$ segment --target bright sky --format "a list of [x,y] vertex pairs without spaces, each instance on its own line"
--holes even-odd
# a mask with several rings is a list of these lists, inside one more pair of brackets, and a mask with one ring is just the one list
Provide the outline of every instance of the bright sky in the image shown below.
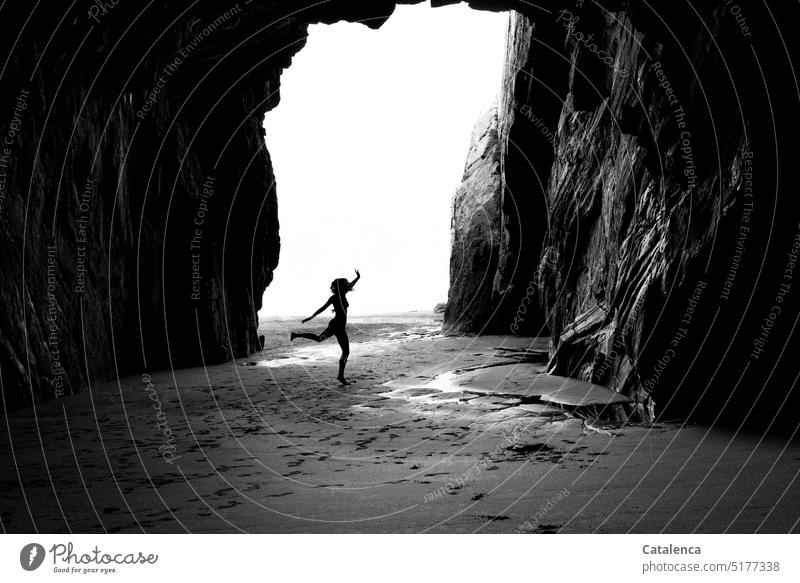
[[349,297],[352,314],[370,314],[432,309],[436,303],[446,301],[449,280],[450,204],[463,173],[472,129],[481,114],[491,106],[500,88],[507,15],[477,11],[458,5],[433,9],[426,4],[400,7],[379,31],[357,24],[312,25],[307,44],[282,76],[281,104],[265,117],[266,139],[276,173],[281,243],[280,263],[265,296],[260,317],[310,315],[327,300],[331,279],[354,276],[353,268],[358,266],[363,277]]

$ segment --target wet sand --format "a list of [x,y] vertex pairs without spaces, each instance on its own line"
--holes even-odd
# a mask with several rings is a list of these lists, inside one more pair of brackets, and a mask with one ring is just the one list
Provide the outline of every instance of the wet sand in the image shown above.
[[299,340],[290,345],[283,322],[271,322],[264,353],[218,366],[137,375],[8,416],[0,445],[0,519],[5,532],[482,532],[505,533],[636,532],[641,533],[798,532],[800,516],[800,443],[796,440],[672,422],[637,427],[588,423],[559,406],[524,393],[545,368],[537,354],[547,348],[545,339],[510,337],[443,337],[436,322],[422,317],[389,324],[354,320],[350,325],[353,348],[347,374],[354,384],[342,388],[336,381],[338,347],[334,340],[321,345]]

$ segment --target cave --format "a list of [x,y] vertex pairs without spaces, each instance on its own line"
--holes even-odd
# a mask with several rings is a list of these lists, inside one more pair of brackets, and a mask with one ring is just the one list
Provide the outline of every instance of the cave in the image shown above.
[[[794,141],[787,137],[795,116],[780,114],[792,105],[792,87],[764,95],[781,75],[761,72],[750,50],[785,63],[785,46],[751,35],[772,16],[754,9],[746,32],[724,7],[698,9],[696,23],[683,22],[678,10],[651,11],[637,2],[553,2],[535,7],[523,1],[469,2],[481,10],[514,10],[507,66],[496,114],[485,125],[485,147],[498,162],[493,168],[473,168],[457,197],[454,217],[469,216],[479,190],[494,210],[490,221],[471,230],[469,222],[454,226],[454,236],[468,241],[451,284],[445,326],[452,332],[550,334],[553,370],[601,383],[636,396],[638,416],[646,412],[651,393],[661,391],[664,405],[713,408],[738,377],[725,359],[751,354],[742,383],[775,382],[792,392],[782,348],[793,338],[794,294],[788,293],[777,325],[758,306],[772,304],[793,236],[794,202],[784,195]],[[334,2],[319,4],[258,2],[222,9],[210,1],[138,11],[119,5],[101,15],[75,8],[58,18],[40,13],[20,9],[5,18],[5,28],[23,30],[3,78],[9,147],[4,158],[4,230],[2,371],[6,406],[13,407],[80,391],[89,383],[139,371],[219,362],[257,350],[256,314],[279,257],[277,192],[260,121],[279,101],[280,75],[303,45],[308,23],[348,20],[377,28],[389,18],[396,2]],[[699,281],[708,289],[674,356],[666,354]],[[742,389],[741,407],[774,410],[770,387],[756,400]],[[757,213],[752,206],[754,166],[778,170],[759,174],[758,192],[773,194]],[[681,382],[687,368],[705,396],[701,404]],[[37,41],[42,30],[53,30],[53,41],[46,47]]]
[[[396,3],[336,2],[289,8],[287,3],[262,3],[221,11],[209,1],[132,14],[129,21],[122,5],[99,15],[76,10],[55,23],[35,12],[20,41],[35,46],[39,31],[53,25],[55,50],[34,49],[19,57],[6,77],[7,95],[24,95],[24,132],[33,138],[16,141],[4,192],[15,192],[29,178],[29,193],[55,192],[55,206],[40,198],[32,211],[21,197],[5,197],[6,224],[20,226],[5,235],[23,242],[28,218],[35,215],[54,226],[43,244],[27,242],[5,258],[4,273],[22,276],[4,280],[14,290],[5,305],[2,361],[6,406],[12,408],[80,392],[91,383],[148,370],[218,363],[254,352],[259,347],[256,314],[280,256],[275,176],[260,121],[279,101],[280,74],[304,45],[308,23],[347,20],[377,28],[390,17]],[[512,292],[521,260],[513,249],[529,252],[518,232],[519,214],[497,210],[491,227],[497,234],[491,254],[499,275],[479,290],[464,291],[455,284],[447,324],[457,332],[497,329],[510,310]],[[58,157],[64,170],[54,177],[41,170],[48,151]],[[479,303],[474,321],[461,318],[459,304]],[[73,119],[72,123],[41,136],[54,120]],[[70,62],[62,80],[46,73]],[[76,29],[87,28],[85,44],[75,44]],[[537,313],[525,321],[527,329],[541,327]],[[469,269],[487,271],[480,258]],[[166,33],[155,23],[175,23]],[[46,310],[25,311],[43,301]],[[7,18],[9,29],[23,23]],[[28,255],[41,253],[42,264]],[[26,70],[36,71],[28,83]]]
[[[477,123],[462,182],[453,199],[451,277],[443,328],[450,335],[547,336],[547,372],[608,387],[630,401],[608,413],[614,420],[640,423],[679,417],[770,429],[796,429],[799,300],[795,272],[800,245],[800,205],[795,197],[799,90],[791,58],[800,53],[790,27],[797,17],[797,5],[748,5],[734,16],[727,2],[657,7],[639,0],[471,0],[470,8],[510,13],[505,69],[496,107]],[[0,379],[3,411],[24,410],[88,391],[97,383],[155,371],[206,366],[244,358],[260,350],[257,315],[280,258],[279,192],[262,121],[279,104],[281,76],[304,45],[309,24],[348,21],[379,29],[401,2],[382,0],[256,0],[225,5],[207,0],[135,5],[63,5],[63,11],[15,5],[3,9],[2,136],[0,196]],[[434,7],[460,3],[455,0],[431,0]]]
[[[450,290],[445,326],[453,333],[550,333],[553,371],[602,383],[635,396],[640,417],[654,392],[665,406],[714,409],[739,376],[725,360],[750,354],[743,384],[769,383],[758,400],[742,388],[741,407],[771,410],[782,399],[766,396],[793,386],[783,349],[793,336],[794,294],[788,293],[777,325],[760,307],[773,302],[794,234],[795,204],[783,192],[794,143],[790,137],[792,86],[764,95],[782,77],[760,72],[750,50],[785,63],[786,47],[750,33],[768,25],[773,13],[754,10],[745,32],[723,6],[698,8],[696,23],[683,22],[678,10],[651,11],[637,2],[552,2],[541,5],[489,0],[468,3],[478,10],[514,10],[506,72],[496,112],[486,124],[485,150],[499,161],[493,169],[473,168],[458,196],[454,217],[467,216],[479,190],[494,210],[491,220],[471,230],[469,222],[454,226],[454,236],[466,240]],[[320,4],[257,2],[222,9],[209,1],[137,11],[118,5],[100,15],[73,8],[59,17],[26,11],[7,14],[4,27],[23,30],[3,78],[9,148],[4,157],[3,256],[2,369],[5,405],[10,408],[81,391],[90,383],[145,370],[220,362],[258,349],[256,313],[279,257],[277,197],[270,157],[259,122],[279,101],[280,74],[303,46],[308,23],[347,20],[379,28],[397,3],[332,1]],[[673,357],[665,356],[699,281],[705,284],[697,313]],[[753,210],[753,167],[778,169],[758,174],[763,212]],[[704,394],[702,401],[681,383],[687,369]],[[50,45],[39,43],[42,30],[54,31]],[[590,37],[609,49],[603,62]]]

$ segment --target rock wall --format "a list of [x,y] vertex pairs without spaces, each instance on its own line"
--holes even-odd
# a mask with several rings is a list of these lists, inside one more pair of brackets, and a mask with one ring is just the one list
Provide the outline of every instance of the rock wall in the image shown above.
[[12,136],[4,157],[0,244],[0,284],[5,300],[0,307],[0,368],[5,406],[13,407],[76,392],[94,382],[150,369],[217,363],[256,349],[257,310],[278,260],[279,244],[275,183],[262,127],[264,112],[277,105],[280,73],[303,45],[309,21],[328,17],[319,10],[306,19],[288,15],[304,9],[292,2],[221,3],[204,1],[143,4],[133,2],[110,5],[51,3],[47,13],[19,5],[3,8],[2,29],[8,63],[3,71],[0,113],[3,136]]
[[[568,61],[558,49],[564,37],[554,25],[553,15],[537,12],[539,25],[517,11],[510,14],[503,79],[498,98],[496,130],[499,166],[491,165],[499,170],[499,203],[483,210],[495,209],[495,216],[484,215],[483,223],[499,225],[492,231],[491,256],[484,253],[484,234],[476,230],[469,235],[455,236],[466,227],[454,222],[449,307],[445,320],[449,332],[516,333],[535,336],[546,335],[547,328],[540,300],[541,271],[539,267],[543,241],[548,228],[547,180],[554,158],[556,132],[569,72]],[[460,216],[468,206],[464,192],[473,192],[472,198],[479,199],[479,186],[468,173],[454,200],[454,216]],[[486,283],[469,285],[465,273],[470,273]],[[492,181],[489,188],[493,193],[496,185]],[[469,245],[463,242],[470,239],[477,241]]]
[[[770,425],[782,413],[787,421],[794,416],[782,400],[791,396],[796,370],[780,354],[796,345],[793,330],[798,314],[798,295],[790,291],[794,277],[792,251],[800,220],[797,202],[788,194],[798,178],[784,166],[798,151],[792,143],[798,128],[796,85],[788,91],[784,83],[792,54],[778,39],[775,22],[790,22],[790,13],[773,14],[754,5],[706,4],[689,14],[675,7],[659,7],[659,18],[635,3],[624,3],[628,9],[610,13],[587,1],[560,15],[571,65],[569,87],[561,113],[555,160],[547,183],[550,229],[543,246],[555,261],[544,262],[543,300],[553,340],[553,370],[611,386],[635,397],[634,418],[649,418],[652,413],[694,414]],[[597,47],[581,39],[595,38]]]
[[462,183],[454,195],[451,228],[450,284],[445,314],[446,330],[450,332],[475,331],[479,333],[493,331],[498,301],[493,292],[493,287],[500,249],[502,183],[500,169],[501,150],[498,139],[498,122],[497,109],[493,107],[483,115],[474,128]]
[[[790,194],[797,180],[791,164],[797,155],[798,92],[791,60],[797,48],[787,24],[798,18],[797,6],[766,7],[744,2],[698,3],[696,7],[652,6],[637,2],[577,2],[562,2],[548,14],[525,11],[512,16],[498,116],[502,176],[501,241],[492,302],[493,328],[532,334],[547,328],[552,338],[551,370],[613,387],[634,397],[636,405],[618,415],[644,420],[659,414],[699,415],[771,426],[794,419],[796,369],[787,355],[797,348],[795,325],[799,313],[794,267],[800,245],[798,204]],[[478,318],[471,332],[486,324]]]

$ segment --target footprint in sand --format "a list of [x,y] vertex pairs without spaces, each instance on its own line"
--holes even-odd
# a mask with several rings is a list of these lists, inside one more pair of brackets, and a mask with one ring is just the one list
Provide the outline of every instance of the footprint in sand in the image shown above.
[[464,518],[468,520],[475,520],[492,522],[497,521],[505,521],[510,520],[510,517],[503,515],[465,515]]

